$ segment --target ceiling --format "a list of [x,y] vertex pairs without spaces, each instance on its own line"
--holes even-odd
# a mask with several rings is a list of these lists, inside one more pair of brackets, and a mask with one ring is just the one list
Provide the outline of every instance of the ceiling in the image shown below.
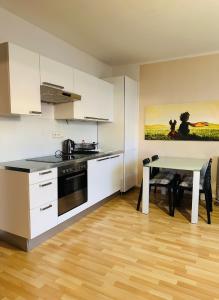
[[90,54],[100,60],[112,65],[117,65],[169,59],[172,58],[211,52],[219,50],[219,0],[61,0],[0,0],[0,6],[4,8],[64,40],[70,44]]

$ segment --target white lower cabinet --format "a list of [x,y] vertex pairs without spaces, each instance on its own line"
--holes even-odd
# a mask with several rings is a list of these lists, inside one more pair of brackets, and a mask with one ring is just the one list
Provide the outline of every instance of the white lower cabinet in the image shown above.
[[121,189],[122,180],[123,160],[123,154],[117,154],[119,155],[114,155],[96,159],[88,161],[88,201],[91,205],[96,203],[118,191]]
[[49,180],[37,183],[30,185],[29,191],[30,195],[30,209],[43,205],[49,201],[53,201],[57,200],[57,179],[53,179]]
[[54,202],[49,202],[44,204],[39,207],[35,208],[30,211],[30,238],[33,238],[43,233],[56,226],[57,224],[57,201],[52,201]]
[[58,212],[57,205],[58,201],[57,184],[57,168],[31,173],[20,172],[9,170],[0,169],[0,230],[29,239],[31,239],[52,228],[58,224]]
[[88,201],[80,206],[58,218],[58,199],[57,176],[57,168],[37,172],[29,173],[0,169],[0,230],[28,239],[32,239],[36,237],[91,206],[109,196],[121,190],[123,175],[123,154],[112,155],[88,161]]
[[30,218],[30,238],[33,238],[43,233],[52,228],[58,224],[58,215],[57,200],[58,196],[57,179],[57,168],[47,170],[38,172],[31,173],[29,176],[29,183],[29,196]]

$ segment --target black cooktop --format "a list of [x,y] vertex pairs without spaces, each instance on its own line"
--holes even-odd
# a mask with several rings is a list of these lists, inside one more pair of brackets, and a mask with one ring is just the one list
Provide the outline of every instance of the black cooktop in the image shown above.
[[25,160],[29,161],[41,162],[50,163],[57,163],[65,161],[70,161],[82,158],[83,158],[88,155],[86,154],[72,154],[74,155],[64,156],[54,156],[56,155],[49,156],[39,157],[28,159]]

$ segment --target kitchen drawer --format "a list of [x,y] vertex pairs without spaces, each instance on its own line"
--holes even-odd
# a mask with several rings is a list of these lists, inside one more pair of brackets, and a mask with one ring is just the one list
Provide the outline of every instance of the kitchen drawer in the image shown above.
[[51,201],[37,208],[31,210],[30,213],[30,226],[31,238],[33,238],[43,233],[56,226],[58,222],[58,220],[57,201]]
[[43,171],[34,172],[29,174],[29,184],[33,184],[39,182],[49,180],[55,178],[57,178],[57,168],[51,168],[53,169],[41,170]]
[[50,201],[54,201],[57,200],[58,196],[57,187],[57,179],[55,178],[56,179],[52,179],[45,181],[44,181],[30,185],[29,191],[30,195],[30,209],[32,209],[41,206]]

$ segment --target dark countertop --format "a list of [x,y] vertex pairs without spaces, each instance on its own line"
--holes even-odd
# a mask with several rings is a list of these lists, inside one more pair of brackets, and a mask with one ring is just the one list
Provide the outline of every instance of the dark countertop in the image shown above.
[[[0,163],[0,169],[4,169],[22,172],[30,173],[40,171],[57,167],[67,165],[71,162],[69,161],[65,161],[57,163],[49,163],[41,162],[29,161],[28,159],[20,160],[5,162]],[[100,153],[86,155],[85,157],[78,159],[72,160],[71,163],[77,162],[81,162],[94,159],[123,153],[122,149],[117,151],[112,151],[98,152]]]

